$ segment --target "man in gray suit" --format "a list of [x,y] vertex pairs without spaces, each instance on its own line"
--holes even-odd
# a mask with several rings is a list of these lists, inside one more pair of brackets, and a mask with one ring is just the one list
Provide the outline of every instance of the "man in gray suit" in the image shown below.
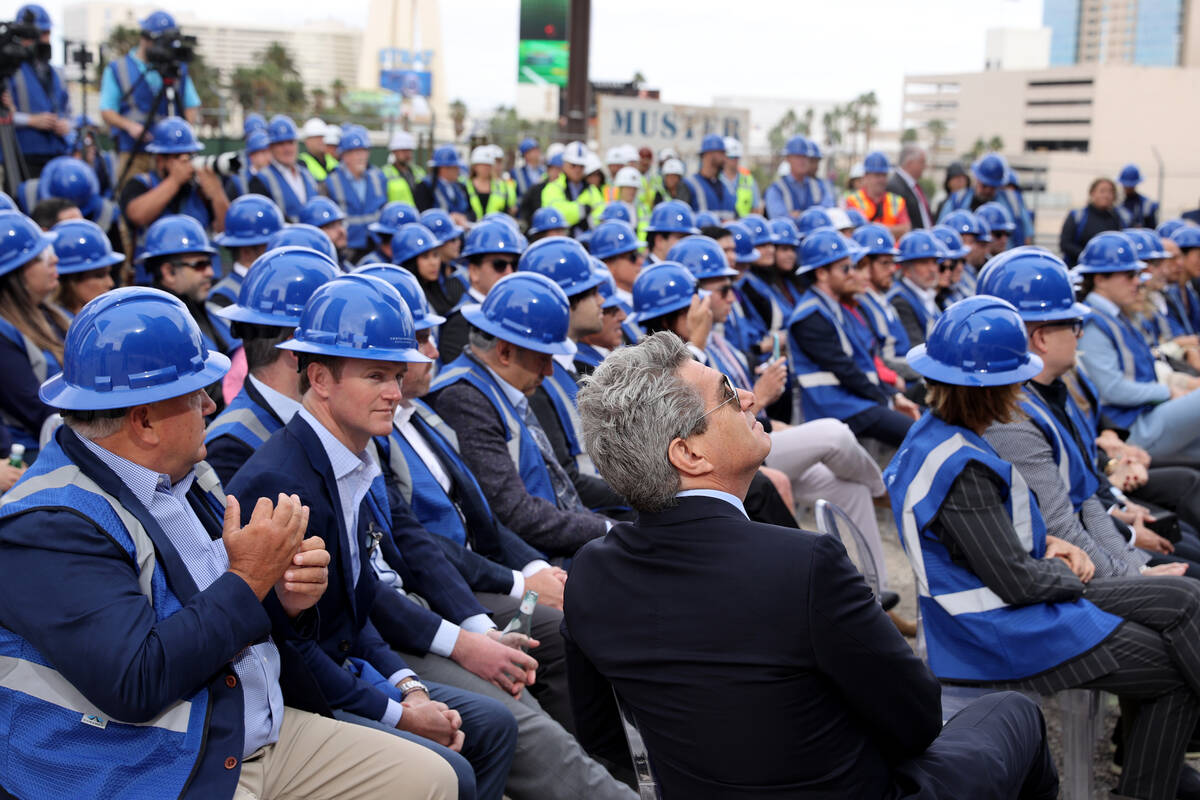
[[913,229],[934,227],[935,221],[927,198],[918,184],[927,165],[927,152],[917,144],[907,144],[900,151],[897,167],[892,171],[887,183],[887,191],[897,195],[904,200]]

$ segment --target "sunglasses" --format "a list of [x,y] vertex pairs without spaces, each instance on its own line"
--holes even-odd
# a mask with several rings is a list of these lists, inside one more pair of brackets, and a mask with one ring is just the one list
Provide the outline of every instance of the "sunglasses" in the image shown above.
[[1058,322],[1049,323],[1041,327],[1049,329],[1053,328],[1070,327],[1075,337],[1079,338],[1083,331],[1084,323],[1082,319],[1075,319]]
[[174,260],[166,262],[175,267],[183,267],[200,271],[212,267],[212,259],[198,259],[194,261]]
[[722,375],[722,388],[725,399],[715,407],[706,412],[695,420],[689,428],[693,431],[704,419],[724,406],[739,399],[739,395],[731,380],[728,375]]
[[516,269],[517,261],[513,259],[491,259],[490,263],[495,271],[500,272]]

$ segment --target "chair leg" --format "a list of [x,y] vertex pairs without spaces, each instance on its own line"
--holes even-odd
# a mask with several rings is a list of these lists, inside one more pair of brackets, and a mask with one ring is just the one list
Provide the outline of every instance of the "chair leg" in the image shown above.
[[1093,754],[1096,738],[1096,727],[1099,705],[1099,693],[1093,690],[1074,689],[1062,691],[1056,694],[1059,709],[1063,756],[1062,775],[1063,797],[1086,798],[1091,797],[1093,772],[1092,768]]

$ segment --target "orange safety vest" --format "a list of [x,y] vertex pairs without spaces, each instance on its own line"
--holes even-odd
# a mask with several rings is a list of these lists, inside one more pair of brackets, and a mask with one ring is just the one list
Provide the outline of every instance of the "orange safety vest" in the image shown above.
[[897,195],[889,192],[885,194],[884,201],[881,208],[877,208],[874,202],[860,189],[847,196],[846,201],[847,206],[858,209],[870,222],[876,222],[888,226],[898,225],[901,217],[905,210],[905,201]]

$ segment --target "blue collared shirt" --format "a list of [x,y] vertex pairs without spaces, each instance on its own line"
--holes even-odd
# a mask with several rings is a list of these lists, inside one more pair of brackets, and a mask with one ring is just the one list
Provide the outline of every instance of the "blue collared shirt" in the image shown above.
[[676,498],[699,496],[721,500],[733,506],[741,513],[749,519],[747,512],[745,510],[743,501],[732,494],[720,490],[712,489],[694,489],[677,492]]
[[[198,589],[202,592],[230,568],[223,540],[210,538],[185,496],[195,478],[194,472],[173,483],[168,475],[158,473],[119,456],[83,437],[79,437],[86,447],[110,468],[125,483],[158,523],[185,564]],[[284,711],[284,703],[279,685],[280,655],[272,640],[245,647],[232,662],[241,684],[244,707],[244,736],[243,759],[260,748],[277,741]]]
[[[1116,345],[1095,325],[1086,325],[1078,345],[1079,359],[1089,378],[1095,383],[1100,396],[1105,403],[1115,406],[1133,407],[1149,404],[1163,403],[1170,399],[1170,389],[1166,384],[1155,382],[1141,382],[1127,379],[1121,367]],[[1119,307],[1110,300],[1092,291],[1084,301],[1101,312],[1115,319],[1122,317]]]
[[271,409],[285,425],[303,408],[299,402],[274,389],[252,375],[248,375],[247,378]]

